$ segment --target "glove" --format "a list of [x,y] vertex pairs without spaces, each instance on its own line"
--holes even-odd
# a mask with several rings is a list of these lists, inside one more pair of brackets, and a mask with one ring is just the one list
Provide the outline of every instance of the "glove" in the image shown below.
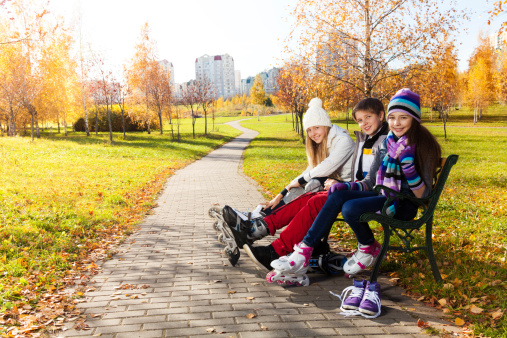
[[338,183],[333,184],[328,191],[328,195],[329,195],[336,191],[341,190],[348,190],[349,188],[349,187],[346,183],[342,183],[338,182]]

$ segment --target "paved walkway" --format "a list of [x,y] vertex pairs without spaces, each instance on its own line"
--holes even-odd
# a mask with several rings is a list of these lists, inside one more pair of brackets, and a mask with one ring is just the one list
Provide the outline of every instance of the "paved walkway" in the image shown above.
[[[72,330],[73,323],[66,323],[69,330],[60,333],[59,337],[188,337],[216,334],[226,337],[291,337],[352,336],[356,337],[383,336],[410,337],[425,336],[417,324],[418,317],[434,325],[446,323],[438,318],[442,313],[403,296],[403,289],[394,286],[384,277],[379,278],[383,290],[382,315],[373,320],[339,315],[339,301],[329,291],[339,293],[352,282],[342,276],[309,275],[312,283],[309,287],[282,287],[264,282],[265,273],[258,270],[243,251],[238,266],[232,268],[223,254],[207,211],[214,203],[229,204],[244,210],[255,207],[263,198],[256,185],[239,172],[243,150],[258,133],[241,127],[236,121],[230,124],[244,132],[241,136],[200,160],[177,172],[167,181],[164,191],[159,197],[158,206],[142,223],[139,231],[132,235],[113,258],[102,264],[102,272],[94,277],[96,290],[85,294],[88,301],[79,305],[87,317],[88,330]],[[452,327],[443,326],[447,331]]]

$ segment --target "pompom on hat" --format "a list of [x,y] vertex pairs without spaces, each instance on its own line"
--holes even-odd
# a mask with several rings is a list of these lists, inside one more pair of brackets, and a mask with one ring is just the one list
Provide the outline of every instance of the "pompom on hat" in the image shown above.
[[331,127],[332,125],[330,118],[327,112],[323,109],[322,104],[322,100],[316,97],[309,102],[308,109],[305,114],[303,118],[303,125],[305,130],[311,127],[318,126],[324,126]]
[[420,96],[407,88],[403,88],[397,92],[391,99],[388,106],[387,110],[387,114],[386,118],[393,112],[399,112],[406,113],[410,115],[419,122],[421,117]]

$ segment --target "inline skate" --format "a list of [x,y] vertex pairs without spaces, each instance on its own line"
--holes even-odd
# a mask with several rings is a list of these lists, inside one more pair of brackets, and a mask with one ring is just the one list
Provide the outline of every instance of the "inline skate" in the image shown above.
[[225,245],[223,252],[227,257],[232,266],[236,265],[240,257],[239,249],[235,242],[234,237],[231,231],[227,225],[225,220],[223,216],[223,209],[218,206],[213,206],[208,210],[208,214],[211,218],[215,220],[213,227],[218,233],[218,242],[223,245]]
[[308,286],[310,281],[306,274],[309,268],[309,265],[313,248],[309,247],[303,247],[301,242],[294,246],[294,252],[286,256],[281,257],[278,259],[271,262],[271,266],[275,269],[266,275],[266,282],[271,283],[276,282],[281,285],[287,285]]

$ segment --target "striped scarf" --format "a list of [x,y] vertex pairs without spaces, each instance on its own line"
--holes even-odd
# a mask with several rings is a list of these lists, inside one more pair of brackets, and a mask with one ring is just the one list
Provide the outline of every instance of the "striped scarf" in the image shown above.
[[[403,174],[407,179],[410,189],[414,190],[420,188],[424,184],[422,180],[415,170],[414,157],[415,159],[415,145],[407,146],[407,137],[404,135],[396,141],[393,133],[390,131],[386,139],[387,145],[387,153],[382,162],[378,171],[376,181],[376,185],[383,185],[394,190],[395,191],[400,192]],[[387,209],[387,215],[394,216],[400,200],[395,199]],[[386,193],[383,189],[381,193],[387,197]]]

